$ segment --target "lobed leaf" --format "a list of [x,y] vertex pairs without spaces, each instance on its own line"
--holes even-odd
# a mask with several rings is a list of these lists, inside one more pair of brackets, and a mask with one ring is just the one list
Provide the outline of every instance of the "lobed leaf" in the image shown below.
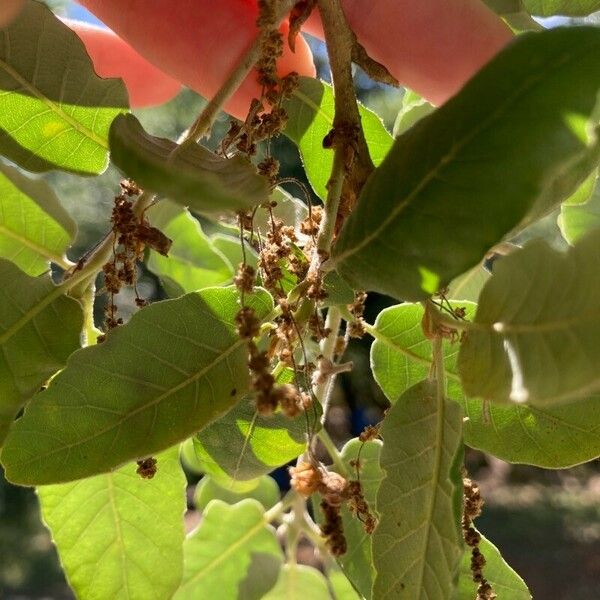
[[[467,419],[464,424],[463,435],[466,444],[489,453],[509,462],[529,464],[545,468],[567,468],[596,458],[600,453],[599,396],[595,396],[563,406],[544,408],[515,404],[505,405],[491,404],[486,408],[481,399],[466,399],[463,393],[457,366],[457,359],[460,346],[445,340],[444,352],[448,397],[461,404]],[[381,311],[372,332],[376,337],[371,349],[371,364],[374,376],[390,402],[395,403],[405,390],[428,374],[432,363],[431,344],[422,331],[423,308],[419,305],[404,304]],[[477,306],[464,302],[452,302],[456,306],[465,307],[467,320],[473,318]]]
[[[47,391],[41,393],[14,426],[3,450],[1,458],[9,480],[24,485],[65,482],[105,472],[131,460],[152,455],[185,439],[222,415],[244,396],[249,385],[246,343],[237,336],[234,320],[239,308],[237,292],[231,288],[211,288],[176,299],[152,304],[136,313],[129,323],[110,332],[105,342],[97,346],[82,349],[71,356],[66,368],[53,380]],[[254,308],[260,320],[272,311],[272,298],[264,291],[258,291],[254,296],[247,296],[247,303]]]
[[270,527],[262,506],[256,500],[245,500],[232,506],[215,499],[207,506],[200,525],[184,542],[184,572],[182,585],[174,596],[174,600],[194,600],[198,598],[242,598],[246,600],[260,600],[276,583],[283,558],[274,530]]
[[95,175],[105,171],[108,160],[108,132],[112,120],[128,108],[127,92],[122,80],[98,78],[82,42],[72,30],[55,17],[49,8],[33,0],[28,0],[19,16],[0,32],[0,153],[26,170],[37,172],[60,169],[86,175]]
[[364,187],[356,209],[347,220],[335,244],[330,264],[357,289],[373,290],[405,300],[415,301],[424,299],[479,262],[487,250],[516,228],[522,227],[546,213],[571,194],[596,166],[600,153],[596,132],[600,70],[600,30],[592,27],[558,29],[522,35],[482,69],[455,97],[411,128],[395,142],[389,154]]
[[463,546],[460,524],[462,509],[462,479],[459,471],[462,458],[462,411],[456,403],[436,396],[435,382],[424,381],[408,389],[389,410],[381,430],[384,441],[380,464],[385,473],[377,495],[377,510],[381,519],[372,537],[373,565],[376,571],[373,587],[373,598],[378,599],[404,597],[417,600],[445,600],[451,596],[458,570]]
[[168,257],[151,251],[147,263],[149,269],[159,277],[171,296],[177,296],[211,286],[223,285],[231,282],[234,274],[233,266],[204,233],[200,224],[186,209],[168,200],[163,200],[146,213],[152,225],[158,228],[173,241]]
[[76,225],[70,216],[64,209],[49,186],[42,181],[30,179],[24,176],[16,169],[0,164],[0,257],[10,260],[29,275],[36,276],[48,271],[50,261],[61,266],[69,266],[64,255],[76,235]]
[[[323,138],[333,129],[334,104],[333,87],[317,79],[301,77],[299,87],[295,90],[291,99],[285,102],[283,106],[287,110],[289,117],[284,133],[299,147],[308,179],[315,193],[323,200],[327,196],[326,185],[330,177],[333,163],[333,152],[323,150]],[[376,166],[380,164],[392,146],[393,139],[377,115],[363,106],[359,105],[362,125],[373,162]]]
[[460,352],[458,366],[466,396],[483,398],[496,402],[517,402],[546,407],[571,400],[585,398],[600,392],[600,358],[597,341],[600,335],[600,287],[596,278],[600,265],[600,230],[583,238],[566,253],[555,251],[542,240],[532,241],[521,250],[498,261],[493,274],[481,293],[479,306],[472,327],[467,331]]
[[183,520],[186,480],[179,464],[177,448],[157,456],[157,473],[150,482],[136,475],[136,464],[128,464],[114,472],[66,484],[39,487],[37,491],[41,506],[43,518],[50,530],[68,580],[78,597],[98,600],[108,598],[120,599],[141,598],[149,600],[161,600],[171,596],[180,585],[183,569]]
[[250,162],[241,156],[226,159],[197,144],[190,144],[184,148],[180,147],[173,141],[152,136],[145,131],[136,117],[130,114],[117,117],[112,124],[109,136],[112,162],[127,176],[149,191],[162,195],[198,213],[216,215],[230,211],[249,210],[268,200],[269,192],[267,180],[259,174]]
[[29,398],[57,371],[62,368],[70,354],[79,347],[83,320],[81,306],[76,300],[66,297],[60,288],[53,284],[50,276],[30,277],[9,261],[0,258],[0,446],[4,440],[18,412]]

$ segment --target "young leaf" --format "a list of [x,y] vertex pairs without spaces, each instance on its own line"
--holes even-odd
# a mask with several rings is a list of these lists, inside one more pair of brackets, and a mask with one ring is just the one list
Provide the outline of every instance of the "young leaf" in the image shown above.
[[170,140],[152,136],[145,131],[135,116],[128,114],[117,117],[112,124],[109,136],[112,162],[127,176],[133,179],[140,185],[155,193],[166,196],[198,213],[216,215],[231,211],[248,210],[268,200],[269,192],[267,180],[258,174],[250,162],[240,155],[230,159],[221,157],[200,145],[192,144],[179,151],[176,143]]
[[377,497],[377,510],[381,519],[373,535],[373,564],[376,571],[372,598],[394,597],[443,599],[451,596],[463,549],[460,522],[462,507],[462,479],[459,471],[462,454],[462,411],[456,403],[436,396],[436,382],[423,381],[405,392],[388,412],[381,431],[384,442],[381,457],[381,466],[386,475],[380,485]]
[[[484,575],[490,584],[498,598],[509,600],[531,600],[532,597],[526,585],[519,575],[507,564],[496,547],[482,535],[479,548],[486,561],[484,568]],[[472,552],[468,547],[464,552],[461,564],[458,585],[451,600],[473,600],[477,595],[478,584],[474,582],[472,578],[471,562]]]
[[382,165],[373,173],[363,190],[357,206],[340,233],[329,263],[357,289],[375,290],[404,300],[422,300],[479,262],[487,250],[516,228],[538,218],[570,195],[596,166],[600,151],[595,132],[600,75],[600,29],[588,27],[551,30],[519,37],[479,72],[455,97],[398,138]]
[[246,600],[259,600],[276,584],[283,557],[274,530],[270,527],[262,506],[254,500],[245,500],[231,507],[217,499],[208,505],[199,528],[187,538],[184,544],[184,573],[182,585],[175,595],[174,600],[194,600],[198,598],[242,598]]
[[299,564],[287,564],[282,567],[279,577],[275,586],[271,591],[264,596],[262,600],[331,600],[327,581],[320,571],[312,567]]
[[525,402],[542,407],[585,397],[600,391],[600,356],[597,342],[600,335],[600,287],[596,276],[600,267],[600,230],[582,239],[566,253],[557,252],[540,240],[531,242],[523,249],[498,261],[494,269],[494,274],[484,288],[472,328],[467,331],[460,353],[458,366],[466,395],[501,402]]
[[53,285],[50,276],[29,277],[11,262],[0,259],[0,357],[0,446],[3,441],[16,415],[23,405],[40,387],[45,381],[64,365],[69,355],[79,347],[83,318],[81,307],[77,301],[62,294],[60,289]]
[[[103,344],[81,350],[72,355],[66,367],[52,382],[47,391],[40,394],[14,426],[1,454],[7,478],[16,483],[27,485],[64,482],[105,472],[131,460],[161,451],[190,436],[231,408],[246,391],[249,383],[246,343],[237,336],[234,319],[239,309],[237,292],[231,288],[210,288],[178,299],[155,303],[137,312],[129,323],[112,331]],[[246,299],[262,320],[272,309],[272,299],[266,292],[260,291]]]
[[[463,394],[457,367],[459,344],[444,341],[444,352],[448,397],[461,404],[468,419],[464,425],[463,436],[466,444],[489,453],[509,462],[529,464],[545,468],[565,468],[594,459],[600,454],[599,396],[595,396],[563,406],[542,409],[532,406],[491,404],[487,410],[480,399],[466,399]],[[390,402],[395,403],[402,393],[415,382],[426,377],[431,367],[432,357],[431,344],[422,331],[423,308],[419,305],[404,304],[381,311],[372,332],[376,337],[371,349],[371,363],[374,376]],[[477,306],[457,301],[454,305],[466,308],[466,318],[472,320]]]
[[[375,575],[372,552],[372,536],[366,533],[362,523],[344,506],[342,510],[343,527],[348,547],[348,552],[337,559],[345,574],[359,592],[366,598],[371,598],[372,583]],[[382,443],[378,440],[368,442],[363,446],[359,439],[355,438],[346,443],[341,452],[342,458],[347,467],[351,479],[356,479],[356,468],[351,465],[351,461],[356,461],[360,456],[360,480],[363,487],[363,493],[371,511],[376,513],[376,502],[378,490],[384,474],[380,466],[380,457],[382,449]],[[362,449],[359,456],[359,450],[362,445]]]
[[27,170],[37,172],[60,169],[88,175],[98,174],[106,170],[108,155],[108,132],[112,120],[128,108],[127,92],[122,81],[115,79],[102,79],[95,74],[93,65],[80,39],[43,4],[32,0],[28,0],[20,15],[1,32],[0,51],[0,153]]
[[596,11],[600,10],[600,0],[522,0],[525,8],[530,14],[545,17],[556,15],[573,16],[587,16]]
[[103,598],[126,599],[138,597],[150,600],[162,600],[172,595],[180,584],[183,570],[183,514],[185,510],[185,478],[179,463],[177,449],[172,449],[157,457],[157,473],[150,482],[136,475],[136,464],[128,464],[114,472],[66,484],[39,487],[37,491],[41,505],[43,518],[51,532],[71,587],[80,598]]
[[359,595],[343,572],[338,570],[333,570],[328,572],[328,577],[333,594],[333,600],[362,600],[363,596]]
[[[289,119],[284,134],[299,146],[308,179],[315,192],[322,200],[327,197],[326,186],[330,176],[333,162],[333,152],[323,150],[323,138],[333,129],[334,101],[332,87],[314,78],[301,77],[299,86],[290,100],[285,102],[284,106],[288,113]],[[392,145],[394,139],[386,130],[379,117],[363,106],[359,105],[362,124],[373,162],[377,166],[382,162]]]
[[180,295],[211,286],[221,285],[231,282],[234,274],[232,265],[213,245],[210,240],[204,233],[199,222],[184,208],[168,200],[163,200],[146,213],[153,226],[157,227],[168,237],[174,241],[167,257],[151,250],[148,261],[148,268],[157,275],[168,288],[179,293],[172,295]]
[[217,499],[230,504],[235,504],[247,498],[256,500],[266,509],[272,508],[280,499],[280,491],[277,483],[272,477],[265,475],[258,479],[242,483],[250,485],[241,486],[232,480],[228,483],[223,480],[218,481],[209,475],[205,475],[197,485],[194,495],[195,506],[198,511],[204,511],[211,500]]
[[434,111],[435,107],[419,95],[411,90],[407,90],[404,95],[401,108],[395,120],[393,131],[393,136],[398,137],[408,130],[419,121]]
[[312,425],[319,418],[310,412],[291,419],[280,413],[268,417],[260,416],[255,409],[254,400],[249,396],[234,406],[232,410],[201,431],[194,439],[194,446],[205,471],[218,478],[228,477],[236,481],[251,480],[266,474],[296,458],[306,449],[307,417]]
[[50,261],[61,266],[67,266],[65,253],[75,236],[76,226],[73,220],[63,208],[50,187],[42,181],[33,180],[21,175],[17,169],[0,164],[0,257],[10,260],[29,275],[36,276],[48,271]]
[[561,208],[561,213],[558,220],[558,223],[564,238],[571,244],[575,244],[580,239],[589,232],[595,229],[600,229],[600,186],[596,185],[590,198],[585,202],[574,204],[568,204],[564,203]]

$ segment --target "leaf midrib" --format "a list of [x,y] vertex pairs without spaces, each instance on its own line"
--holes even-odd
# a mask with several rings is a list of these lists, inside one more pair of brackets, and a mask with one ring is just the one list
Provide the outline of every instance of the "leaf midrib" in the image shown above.
[[67,113],[61,109],[60,105],[54,102],[24,78],[4,60],[0,58],[0,67],[4,69],[8,75],[17,81],[21,86],[44,104],[54,113],[60,118],[67,122],[70,126],[81,134],[87,137],[95,143],[106,150],[109,148],[108,141],[100,137],[94,132],[83,125]]
[[[410,205],[417,195],[422,191],[435,179],[439,176],[446,165],[455,159],[459,151],[463,150],[472,140],[495,124],[496,120],[500,117],[519,99],[522,94],[544,80],[546,72],[542,71],[531,75],[494,111],[487,118],[481,121],[467,134],[460,141],[454,142],[449,152],[442,157],[434,168],[427,172],[421,180],[410,193],[406,196],[372,232],[364,237],[359,243],[331,259],[330,263],[332,267],[363,249],[382,234],[385,229],[396,220],[406,207]],[[562,66],[571,62],[581,54],[588,53],[591,48],[600,45],[597,41],[573,53],[564,55],[564,59],[557,61],[556,66]]]
[[63,256],[58,255],[43,247],[35,243],[34,241],[19,234],[13,230],[0,223],[0,233],[9,237],[46,259],[62,267],[68,268],[68,265]]

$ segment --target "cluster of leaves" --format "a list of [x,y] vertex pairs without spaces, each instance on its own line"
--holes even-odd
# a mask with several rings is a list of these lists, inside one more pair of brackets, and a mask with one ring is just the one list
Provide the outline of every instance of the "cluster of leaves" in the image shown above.
[[[529,599],[526,586],[485,537],[465,541],[463,521],[463,445],[512,461],[558,470],[593,459],[600,455],[600,361],[596,341],[600,334],[600,228],[596,174],[599,158],[600,30],[588,26],[522,34],[438,110],[408,92],[392,138],[375,114],[359,106],[363,131],[375,168],[349,217],[337,232],[329,259],[316,267],[326,292],[306,309],[304,280],[282,264],[281,289],[296,325],[329,314],[320,347],[305,328],[289,350],[295,361],[269,365],[276,384],[307,387],[316,405],[294,417],[258,414],[254,402],[246,339],[239,338],[239,308],[251,309],[257,323],[256,348],[266,353],[284,304],[261,287],[242,294],[232,283],[239,263],[259,268],[254,235],[267,237],[275,217],[299,232],[309,208],[260,176],[246,156],[218,155],[195,143],[182,145],[149,135],[130,111],[122,82],[98,78],[80,40],[43,5],[31,0],[0,39],[0,154],[14,165],[0,163],[0,439],[2,464],[10,482],[35,487],[70,584],[80,598],[296,598],[454,598],[493,597],[482,581],[502,599]],[[132,206],[132,213],[173,240],[168,257],[149,249],[145,259],[171,299],[147,305],[98,344],[93,318],[95,278],[113,251],[111,238],[74,264],[67,256],[76,228],[47,184],[24,173],[60,170],[83,176],[99,176],[110,161],[160,203]],[[348,442],[340,452],[328,445],[333,467],[316,464],[311,446],[324,409],[320,406],[339,366],[343,348],[338,339],[341,316],[351,330],[372,335],[371,368],[391,407],[376,432]],[[334,124],[333,89],[315,79],[303,79],[282,105],[288,118],[285,134],[299,147],[312,190],[325,202],[335,154],[321,146]],[[509,21],[519,15],[586,14],[600,7],[598,2],[489,1]],[[570,247],[560,252],[538,238],[519,248],[505,244],[540,218],[560,209],[560,227]],[[183,462],[205,474],[195,495],[202,522],[184,541],[185,479],[179,458],[181,445]],[[281,501],[269,472],[298,458],[314,473]],[[402,303],[382,311],[373,325],[364,322],[353,298],[361,290],[384,292]],[[328,557],[327,540],[306,512],[304,496],[322,497],[328,512],[313,511],[324,532],[341,526],[345,551]],[[295,563],[299,538],[307,538],[322,552],[324,572]],[[310,261],[309,242],[287,248],[296,260]],[[253,214],[252,233],[236,230],[236,214]],[[485,559],[482,575],[472,567],[473,546]],[[195,215],[215,221],[208,236]],[[311,362],[319,365],[312,385],[305,377]],[[493,274],[481,262],[494,255]],[[367,528],[357,516],[372,517]]]

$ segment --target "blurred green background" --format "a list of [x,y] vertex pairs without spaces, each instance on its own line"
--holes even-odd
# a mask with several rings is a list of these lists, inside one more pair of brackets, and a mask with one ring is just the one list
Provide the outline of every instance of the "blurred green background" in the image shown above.
[[[562,471],[547,471],[527,466],[513,466],[475,451],[467,451],[467,462],[471,475],[480,482],[486,506],[476,525],[499,547],[506,559],[526,581],[536,600],[592,600],[600,597],[600,461]],[[9,485],[0,473],[0,599],[65,599],[73,597],[62,574],[55,549],[40,520],[38,503],[34,491]],[[359,433],[366,423],[378,422],[387,403],[369,373],[369,339],[351,344],[348,358],[354,361],[355,370],[339,379],[329,421],[332,435],[339,443]],[[54,173],[46,177],[78,224],[79,233],[70,257],[76,259],[107,231],[112,202],[118,188],[119,174],[110,168],[102,177],[84,180],[64,173]],[[145,126],[153,134],[174,138],[192,122],[204,101],[186,89],[166,106],[136,112]],[[356,80],[361,100],[380,115],[390,131],[401,104],[403,92],[373,84],[365,75],[357,71]],[[298,152],[287,139],[280,138],[272,151],[282,161],[282,175],[304,180]],[[554,214],[527,235],[541,235],[561,244]],[[156,297],[161,293],[155,277],[142,270],[139,288],[143,297]],[[310,39],[320,76],[328,80],[328,70],[322,42]],[[392,303],[388,298],[373,295],[368,301],[366,319],[372,323],[379,311]],[[47,2],[62,13],[79,18],[89,18],[80,8],[66,1]],[[123,295],[119,302],[125,316],[133,310],[133,298]],[[229,124],[224,114],[217,124],[214,137],[218,140]],[[198,480],[190,475],[190,485]]]

